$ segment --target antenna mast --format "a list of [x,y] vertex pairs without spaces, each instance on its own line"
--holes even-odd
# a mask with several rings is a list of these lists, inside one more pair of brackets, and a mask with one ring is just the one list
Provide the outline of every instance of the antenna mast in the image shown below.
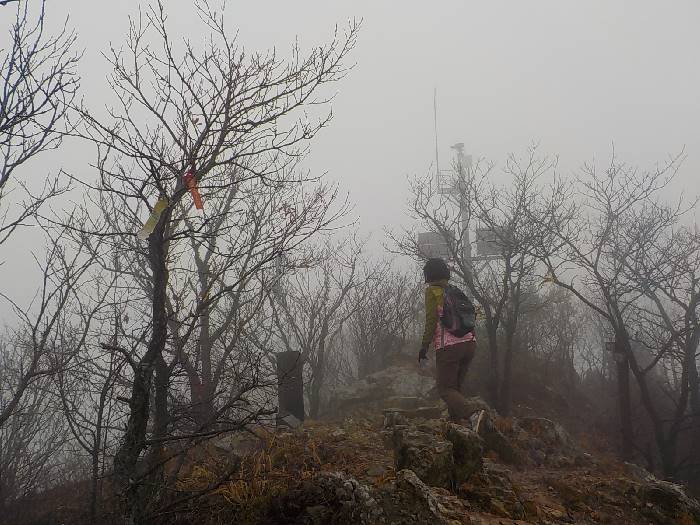
[[436,182],[439,190],[440,178],[439,162],[438,147],[437,119],[437,89],[435,86],[434,91],[434,123],[435,145],[435,152],[436,174]]

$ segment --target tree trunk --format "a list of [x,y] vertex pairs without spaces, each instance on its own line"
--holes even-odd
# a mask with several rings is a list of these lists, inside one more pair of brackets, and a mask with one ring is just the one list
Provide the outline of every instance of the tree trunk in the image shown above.
[[[169,421],[169,417],[167,403],[167,399],[169,384],[169,372],[168,367],[162,355],[156,360],[154,394],[154,417],[153,424],[152,439],[157,440],[164,438],[167,434],[167,429]],[[149,453],[149,459],[147,463],[149,484],[152,489],[150,493],[152,497],[155,497],[161,489],[164,481],[163,470],[164,472],[165,448],[162,442],[157,442],[151,446]]]
[[613,347],[616,366],[618,393],[618,405],[621,434],[621,444],[620,455],[623,460],[628,461],[632,459],[633,445],[633,436],[631,414],[631,407],[629,373],[629,360],[623,344],[617,336],[614,347]]
[[203,428],[210,426],[213,422],[215,412],[213,399],[214,395],[214,390],[212,368],[212,344],[210,332],[210,315],[209,308],[207,305],[202,312],[201,321],[202,328],[199,341],[201,361],[201,394],[197,411],[198,417],[198,425]]
[[99,468],[99,457],[101,445],[101,426],[102,410],[99,411],[98,418],[98,422],[96,426],[94,444],[95,448],[92,451],[92,458],[91,473],[92,477],[91,482],[90,505],[90,519],[92,523],[97,523],[98,501]]
[[698,372],[696,354],[698,346],[698,339],[700,335],[700,331],[696,331],[691,339],[689,347],[685,352],[689,352],[692,357],[689,361],[688,377],[689,385],[689,401],[691,413],[691,434],[690,463],[694,472],[690,472],[690,477],[697,479],[700,472],[700,380]]
[[321,392],[323,384],[323,372],[318,370],[318,375],[315,374],[311,384],[310,403],[310,409],[309,414],[311,419],[317,419],[319,415],[321,406]]
[[662,471],[665,479],[672,480],[676,477],[677,453],[677,439],[671,435],[670,438],[661,442],[657,442],[657,447],[658,445],[661,461]]
[[501,383],[500,395],[498,409],[502,416],[507,417],[511,414],[512,376],[512,366],[514,355],[514,347],[515,335],[509,328],[509,332],[506,337],[506,344],[503,367],[503,373]]
[[[110,381],[108,378],[103,385],[100,394],[94,437],[92,456],[92,466],[91,471],[92,477],[91,484],[90,507],[91,523],[97,523],[98,505],[98,501],[100,494],[100,464],[99,459],[102,446],[102,439],[103,425],[105,406],[110,389]],[[116,346],[116,335],[114,342]]]
[[500,404],[499,388],[500,382],[500,367],[498,351],[497,328],[487,325],[487,329],[489,350],[489,357],[490,363],[488,375],[488,387],[489,403],[494,407],[498,407]]
[[197,429],[205,428],[211,424],[214,413],[214,408],[209,390],[204,383],[196,373],[189,375],[190,392],[192,408],[192,417]]
[[[138,460],[146,447],[146,435],[150,412],[150,393],[154,369],[159,358],[162,358],[167,336],[166,294],[168,281],[167,260],[167,248],[163,240],[164,235],[163,218],[149,239],[149,262],[151,267],[153,288],[152,307],[152,334],[145,354],[135,367],[129,407],[129,414],[123,438],[114,458],[114,470],[117,481],[121,487],[125,498],[126,508],[125,523],[129,525],[138,525],[144,523],[142,493],[143,481],[137,471]],[[169,215],[167,211],[163,214],[166,220]]]
[[[625,334],[620,334],[618,342],[622,345],[621,349],[625,358],[624,362],[626,371],[631,369],[635,377],[640,393],[642,404],[652,424],[655,439],[662,463],[663,477],[670,479],[676,476],[676,453],[678,432],[664,433],[664,422],[657,411],[644,373],[640,368],[633,353],[629,336]],[[671,423],[674,427],[679,423],[685,409],[677,409],[676,415]]]

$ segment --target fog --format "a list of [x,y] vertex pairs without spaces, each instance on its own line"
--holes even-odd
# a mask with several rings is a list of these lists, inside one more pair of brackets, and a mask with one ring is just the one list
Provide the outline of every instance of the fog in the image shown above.
[[[560,173],[570,175],[586,160],[609,161],[613,143],[620,158],[643,167],[685,149],[688,155],[680,174],[679,185],[692,190],[700,164],[700,70],[695,51],[700,47],[700,4],[685,0],[666,5],[651,1],[537,1],[523,2],[403,2],[400,6],[392,2],[228,2],[227,20],[231,31],[239,31],[239,42],[252,51],[275,47],[284,54],[296,38],[306,47],[328,41],[335,25],[344,26],[350,18],[363,19],[358,45],[349,59],[356,67],[338,87],[333,123],[315,139],[308,165],[315,172],[326,172],[349,192],[364,231],[381,232],[381,228],[403,222],[407,175],[427,173],[434,159],[433,90],[438,89],[438,129],[441,163],[448,165],[452,143],[465,142],[467,152],[499,163],[511,152],[521,153],[534,140],[544,152],[560,156]],[[118,47],[128,28],[128,16],[138,16],[138,1],[100,2],[73,0],[47,6],[53,22],[68,15],[86,52],[80,66],[85,101],[97,108],[109,97],[106,82],[107,64],[101,55],[111,43]],[[194,11],[188,2],[167,1],[173,35],[198,41],[203,36],[187,31]],[[64,156],[46,168],[74,165]],[[84,145],[79,152],[92,161],[95,153]],[[0,16],[10,18],[12,9],[5,8]]]
[[[694,191],[700,162],[700,69],[694,53],[700,44],[696,23],[700,16],[700,6],[693,1],[674,2],[672,9],[655,2],[560,2],[556,1],[403,3],[400,7],[391,2],[277,2],[272,10],[267,3],[227,2],[227,23],[231,32],[238,31],[238,42],[250,51],[275,48],[284,56],[296,39],[305,48],[328,41],[336,24],[341,28],[351,19],[363,20],[359,43],[349,59],[355,66],[340,85],[332,106],[334,117],[331,125],[316,137],[305,165],[315,174],[325,173],[348,192],[361,233],[372,234],[372,246],[381,253],[385,228],[394,229],[405,222],[406,176],[427,174],[434,164],[433,93],[437,88],[439,159],[444,168],[452,161],[450,145],[464,141],[467,153],[497,163],[495,172],[509,153],[523,153],[530,144],[538,143],[541,151],[559,157],[559,174],[572,177],[584,162],[608,163],[613,149],[621,159],[645,168],[685,149],[686,155],[674,192]],[[102,54],[121,45],[128,28],[128,17],[139,17],[139,2],[98,2],[75,0],[48,5],[49,25],[54,27],[67,16],[85,52],[80,64],[84,101],[95,110],[111,102],[105,78],[110,69]],[[88,162],[94,162],[94,148],[83,143],[67,145],[59,154],[46,154],[32,163],[32,172],[55,172],[60,168],[82,176],[89,172]],[[195,9],[187,3],[165,2],[174,36],[200,42],[204,35],[190,32]],[[27,245],[4,259],[3,280],[9,279],[12,294],[28,297],[12,276],[27,270]],[[9,20],[15,12],[9,7],[0,11],[0,19]]]
[[[42,221],[54,233],[65,220],[66,254],[94,250],[95,258],[68,293],[74,303],[36,312],[41,285],[38,267],[48,243],[42,231],[29,219],[4,242],[2,213],[20,209],[13,199],[24,185],[36,192],[49,176],[98,181],[96,144],[68,136],[58,150],[43,152],[15,171],[0,195],[0,440],[5,418],[28,431],[27,444],[39,441],[19,416],[37,414],[32,423],[63,442],[47,454],[37,445],[42,474],[27,493],[72,479],[93,479],[91,517],[99,506],[97,465],[108,478],[119,454],[131,454],[132,464],[118,473],[124,487],[141,459],[178,433],[197,436],[237,431],[277,413],[275,354],[299,352],[300,416],[320,420],[334,410],[335,394],[398,363],[425,386],[414,355],[438,344],[426,335],[428,299],[423,303],[423,282],[439,282],[419,272],[426,254],[410,242],[428,228],[443,236],[453,276],[474,300],[470,343],[480,348],[467,390],[482,397],[505,417],[520,417],[519,393],[532,394],[534,410],[550,410],[544,389],[558,390],[572,412],[598,411],[599,433],[621,459],[634,461],[662,477],[680,480],[700,494],[700,471],[686,472],[687,458],[700,458],[700,385],[697,378],[698,253],[696,211],[676,215],[677,198],[692,203],[700,194],[700,30],[700,3],[692,0],[670,2],[586,0],[396,2],[369,0],[353,1],[225,2],[226,35],[248,56],[274,49],[280,59],[290,59],[295,42],[303,55],[360,23],[356,46],[342,59],[347,74],[318,88],[329,106],[305,105],[258,125],[272,136],[295,118],[310,120],[332,109],[332,120],[307,143],[309,150],[288,180],[261,138],[243,168],[238,163],[240,142],[211,157],[211,166],[200,171],[207,215],[192,211],[181,164],[200,160],[182,160],[164,145],[157,169],[133,169],[141,190],[130,187],[129,173],[117,170],[94,188],[78,186],[44,205]],[[106,121],[116,98],[108,83],[110,50],[126,49],[130,24],[145,18],[148,1],[63,0],[46,2],[47,32],[59,32],[64,20],[77,33],[81,103]],[[487,177],[477,169],[453,200],[473,202],[473,221],[503,234],[496,253],[472,260],[456,231],[466,223],[462,210],[410,180],[452,166],[455,143],[464,143],[464,153],[493,166]],[[192,2],[164,0],[169,36],[180,52],[187,41],[200,51],[209,37]],[[164,197],[167,220],[140,241],[126,234],[148,218],[147,206]],[[626,369],[627,415],[615,394],[622,374],[608,351],[612,348],[654,372]],[[0,51],[8,50],[17,3],[0,6]],[[187,103],[168,116],[183,136],[200,131]],[[296,177],[303,172],[338,185],[339,199]],[[517,172],[508,156],[528,157],[541,173]],[[260,159],[272,181],[239,176]],[[111,419],[103,430],[95,420],[95,393],[101,391],[100,403]],[[339,220],[324,223],[328,197],[332,215],[346,200],[350,210]],[[50,345],[30,329],[35,315],[48,327]],[[597,193],[575,183],[577,176],[593,180],[606,172]],[[91,203],[68,219],[87,194],[105,199],[105,210]],[[70,264],[55,289],[68,289]],[[220,210],[224,227],[207,230]],[[613,156],[627,165],[606,171]],[[514,192],[522,190],[529,204],[520,206]],[[158,390],[149,381],[166,369]],[[151,375],[138,387],[141,365]],[[17,312],[31,303],[33,310],[23,319]],[[75,454],[84,464],[63,466]],[[239,419],[246,402],[253,416]],[[326,315],[320,335],[311,330]],[[413,396],[396,388],[396,399]],[[671,185],[660,182],[677,170]],[[231,385],[245,385],[239,398]],[[160,408],[149,411],[149,395]],[[139,502],[138,487],[129,497]]]

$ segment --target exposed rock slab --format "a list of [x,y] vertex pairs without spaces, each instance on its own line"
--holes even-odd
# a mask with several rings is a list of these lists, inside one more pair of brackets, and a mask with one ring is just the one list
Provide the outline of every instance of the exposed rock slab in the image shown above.
[[451,442],[453,447],[453,458],[454,470],[453,479],[455,483],[461,483],[466,481],[476,472],[482,468],[483,460],[483,441],[477,433],[471,430],[456,424],[447,424],[446,429],[445,436],[447,440]]
[[341,472],[322,472],[309,480],[304,482],[296,489],[290,491],[276,501],[271,510],[270,523],[286,523],[294,525],[374,525],[382,520],[382,510],[368,487],[360,483],[355,479]]
[[656,524],[661,525],[691,525],[700,524],[700,503],[695,499],[687,495],[681,486],[670,482],[659,480],[655,480],[642,485],[639,494],[644,504],[644,514]]
[[397,472],[406,469],[410,469],[425,483],[431,486],[450,488],[453,482],[454,463],[453,454],[453,446],[451,442],[439,438],[435,434],[412,428],[396,428],[393,435],[395,468]]

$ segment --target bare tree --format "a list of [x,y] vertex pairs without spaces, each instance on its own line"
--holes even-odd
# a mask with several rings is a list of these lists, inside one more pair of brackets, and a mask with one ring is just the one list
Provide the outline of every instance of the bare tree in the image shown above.
[[[83,300],[79,289],[93,262],[93,258],[79,251],[70,252],[62,245],[67,241],[65,236],[57,234],[51,244],[45,260],[41,265],[42,285],[33,304],[26,308],[17,303],[4,293],[0,293],[0,297],[10,304],[19,321],[12,339],[17,345],[15,356],[19,368],[14,382],[3,384],[4,394],[0,406],[0,427],[10,418],[30,384],[42,377],[51,375],[56,373],[69,362],[74,353],[72,348],[64,348],[56,342],[65,325],[64,320],[70,313],[70,309],[83,308]],[[95,304],[86,307],[91,314],[102,306],[99,297]]]
[[[614,338],[618,375],[623,458],[630,458],[635,446],[631,415],[630,389],[628,375],[630,370],[639,389],[641,402],[651,423],[664,475],[672,478],[676,471],[676,445],[689,394],[687,377],[669,424],[653,391],[653,379],[659,363],[668,358],[678,345],[686,349],[692,342],[692,329],[686,342],[678,337],[683,316],[671,318],[669,308],[673,306],[665,294],[681,293],[681,282],[692,282],[692,266],[679,265],[678,260],[692,261],[691,252],[670,233],[678,228],[684,210],[681,205],[667,206],[658,198],[678,170],[681,157],[677,156],[653,170],[641,172],[614,159],[602,174],[593,165],[585,165],[579,193],[560,194],[571,203],[563,208],[563,213],[551,212],[542,225],[549,235],[542,238],[541,252],[553,282],[571,292],[605,321]],[[695,350],[682,351],[683,373],[688,377],[695,358]],[[692,292],[684,315],[692,319]],[[653,337],[644,336],[660,328]]]
[[[71,363],[86,337],[93,318],[105,305],[105,296],[98,294],[90,296],[82,289],[89,277],[94,259],[87,253],[66,248],[66,234],[56,229],[44,261],[39,261],[42,281],[38,292],[28,306],[23,306],[1,292],[0,297],[9,303],[16,319],[4,339],[0,356],[0,437],[3,460],[0,464],[0,477],[4,480],[3,499],[24,495],[31,488],[47,488],[46,480],[42,475],[57,464],[57,458],[53,456],[67,441],[67,431],[63,419],[57,417],[60,407],[51,387],[51,378],[65,370]],[[24,487],[21,494],[12,489],[10,479]],[[68,333],[77,345],[66,344]]]
[[323,393],[336,378],[328,372],[337,357],[333,355],[335,340],[340,336],[343,326],[355,312],[363,300],[363,294],[357,293],[369,279],[360,257],[364,247],[354,239],[326,243],[317,257],[317,264],[305,271],[299,271],[286,279],[280,294],[271,297],[270,305],[272,310],[274,337],[274,349],[300,352],[306,370],[310,417],[316,418],[321,414]]
[[[124,417],[125,413],[119,400],[126,392],[121,372],[127,361],[121,354],[94,347],[96,340],[102,333],[102,324],[107,323],[111,320],[114,324],[113,341],[117,340],[122,331],[121,326],[122,320],[118,313],[117,303],[111,302],[111,313],[108,306],[99,316],[96,324],[82,318],[82,326],[100,325],[95,333],[77,337],[75,333],[65,334],[62,344],[73,348],[76,354],[72,361],[71,366],[60,371],[55,377],[55,384],[57,388],[57,401],[63,409],[63,415],[74,444],[78,450],[88,455],[91,481],[89,505],[89,518],[91,522],[99,522],[99,505],[104,496],[102,489],[104,479],[108,470],[106,463],[108,456],[113,455],[119,433],[119,419]],[[113,287],[109,286],[108,290],[113,293]]]
[[[253,343],[252,335],[276,275],[270,275],[265,283],[264,273],[277,272],[272,263],[283,256],[289,271],[297,265],[296,259],[304,257],[303,243],[337,217],[337,213],[329,213],[328,204],[335,199],[335,189],[318,185],[309,195],[304,195],[304,187],[309,185],[288,175],[272,186],[255,179],[230,188],[220,201],[214,198],[216,205],[231,212],[204,226],[203,233],[204,242],[191,238],[191,244],[196,282],[173,291],[169,317],[174,340],[173,350],[177,361],[187,373],[196,424],[205,426],[214,424],[215,400],[222,402],[225,397],[221,389],[236,382],[229,374],[242,361],[240,352]],[[198,315],[183,318],[179,316],[193,289],[205,301]]]
[[[51,480],[59,478],[62,463],[59,459],[59,454],[66,444],[68,437],[64,422],[51,394],[50,378],[45,376],[34,380],[24,389],[17,403],[0,428],[0,510],[4,516],[9,516],[9,507],[12,502],[43,489],[51,488]],[[22,365],[18,358],[22,356],[17,347],[22,345],[23,341],[15,339],[16,334],[0,340],[0,397],[3,402],[15,392],[9,389],[22,380]]]
[[[314,118],[298,110],[317,108],[326,101],[320,88],[341,78],[346,71],[342,62],[354,44],[358,27],[352,23],[343,39],[337,35],[330,44],[312,49],[305,58],[296,46],[288,62],[274,54],[245,54],[224,25],[224,17],[203,1],[195,4],[199,19],[210,35],[202,50],[188,41],[177,44],[171,40],[164,6],[158,1],[131,21],[125,49],[112,49],[108,57],[114,70],[109,80],[118,105],[110,110],[111,122],[103,122],[83,107],[79,112],[87,125],[80,135],[98,145],[98,181],[78,181],[86,190],[86,203],[74,212],[70,225],[78,238],[107,239],[111,249],[99,253],[104,270],[120,275],[118,286],[130,292],[125,308],[134,326],[114,346],[109,338],[103,344],[126,357],[131,385],[126,429],[114,459],[115,475],[125,494],[127,523],[143,522],[164,493],[164,464],[167,460],[166,444],[187,443],[209,433],[202,428],[174,434],[170,398],[180,395],[178,373],[183,369],[193,385],[204,376],[210,390],[206,352],[195,353],[210,345],[205,339],[223,326],[220,336],[210,340],[225,357],[230,337],[239,329],[232,321],[247,319],[242,308],[235,303],[256,275],[279,254],[332,222],[329,202],[334,192],[323,187],[302,190],[298,203],[289,203],[292,225],[282,229],[288,234],[274,235],[271,230],[287,219],[268,215],[270,226],[252,211],[248,216],[239,193],[249,182],[258,194],[311,182],[294,168],[308,141],[330,120],[330,113]],[[246,405],[247,395],[255,385],[241,383],[231,386],[229,401],[216,409],[237,415],[234,423],[239,429],[267,408]],[[247,240],[245,228],[263,228],[255,243]],[[191,194],[199,208],[199,191],[205,213],[192,216]],[[152,215],[137,237],[143,211]],[[140,470],[139,461],[145,452],[146,467]]]
[[[80,251],[73,253],[63,250],[63,234],[59,231],[49,235],[45,261],[38,261],[40,284],[36,295],[29,305],[19,304],[0,289],[0,296],[17,318],[10,325],[0,353],[0,504],[44,485],[46,473],[56,464],[54,455],[65,440],[64,430],[54,412],[56,408],[46,396],[49,378],[70,361],[72,350],[56,344],[62,322],[79,300],[77,291],[90,261]],[[78,90],[79,82],[76,67],[79,57],[74,51],[76,36],[65,25],[56,35],[45,33],[45,2],[41,1],[37,14],[30,10],[30,2],[18,3],[13,24],[10,29],[9,48],[0,50],[0,246],[6,242],[18,228],[34,223],[40,208],[50,199],[66,191],[67,187],[58,177],[26,181],[19,175],[26,164],[41,153],[59,147],[65,130],[66,114]],[[23,192],[25,197],[11,195],[18,191]]]
[[[66,114],[78,91],[80,79],[75,69],[80,56],[74,52],[76,36],[66,25],[54,36],[45,33],[45,0],[41,1],[38,15],[30,11],[30,2],[17,3],[15,19],[10,31],[10,47],[0,51],[0,244],[7,240],[15,229],[30,220],[47,200],[66,190],[65,185],[56,178],[46,180],[38,192],[16,177],[17,170],[40,153],[60,147],[65,130]],[[13,178],[15,185],[24,190],[26,197],[11,204],[7,198],[13,185],[7,184]]]
[[532,375],[532,382],[544,385],[559,386],[566,392],[573,393],[579,386],[579,373],[583,365],[581,361],[583,354],[589,361],[587,366],[599,369],[598,365],[590,361],[598,359],[599,355],[590,353],[585,334],[586,322],[585,315],[587,311],[574,296],[561,288],[544,283],[540,286],[537,295],[532,294],[528,310],[523,312],[519,323],[522,327],[520,336],[530,357],[537,360],[539,367],[526,367],[527,375]]
[[[489,398],[504,415],[510,412],[510,386],[513,361],[519,341],[516,336],[522,307],[527,297],[526,291],[534,285],[537,260],[532,251],[540,235],[534,216],[543,213],[552,206],[539,183],[540,179],[553,172],[557,162],[545,156],[539,156],[535,147],[531,147],[523,160],[511,154],[504,167],[504,172],[513,181],[508,185],[501,187],[490,182],[489,177],[494,167],[481,161],[473,168],[468,170],[458,164],[452,194],[441,195],[433,181],[417,179],[412,182],[412,196],[409,204],[410,214],[424,229],[440,234],[445,244],[453,270],[480,307],[483,313],[490,362],[489,373]],[[496,257],[472,256],[473,245],[467,242],[476,226],[491,231],[497,251]],[[423,255],[413,229],[405,231],[402,237],[392,236],[399,251],[420,259]],[[505,334],[502,343],[499,336],[501,331]]]
[[420,324],[420,315],[416,306],[420,306],[421,295],[419,287],[420,281],[404,273],[392,271],[389,265],[378,265],[368,271],[372,278],[365,283],[364,289],[359,291],[362,297],[346,323],[344,333],[349,350],[355,358],[358,378],[362,378],[385,367],[392,356],[401,351],[411,337],[417,340],[417,328]]
[[[692,430],[692,443],[700,434],[700,392],[698,388],[697,356],[700,339],[700,324],[697,317],[700,306],[700,240],[696,232],[679,223],[685,207],[649,201],[629,218],[632,223],[625,233],[626,242],[634,246],[632,255],[623,259],[625,279],[637,283],[645,301],[639,300],[634,306],[638,324],[634,339],[645,346],[652,359],[642,369],[653,368],[657,362],[667,369],[668,388],[664,388],[666,396],[674,403],[669,417],[651,403],[653,396],[647,399],[642,388],[642,400],[654,426],[657,444],[661,453],[662,467],[666,475],[677,475],[681,469],[695,469],[700,459],[698,446],[694,444],[686,457],[679,458],[678,444],[686,430]],[[654,419],[658,411],[660,420]]]

